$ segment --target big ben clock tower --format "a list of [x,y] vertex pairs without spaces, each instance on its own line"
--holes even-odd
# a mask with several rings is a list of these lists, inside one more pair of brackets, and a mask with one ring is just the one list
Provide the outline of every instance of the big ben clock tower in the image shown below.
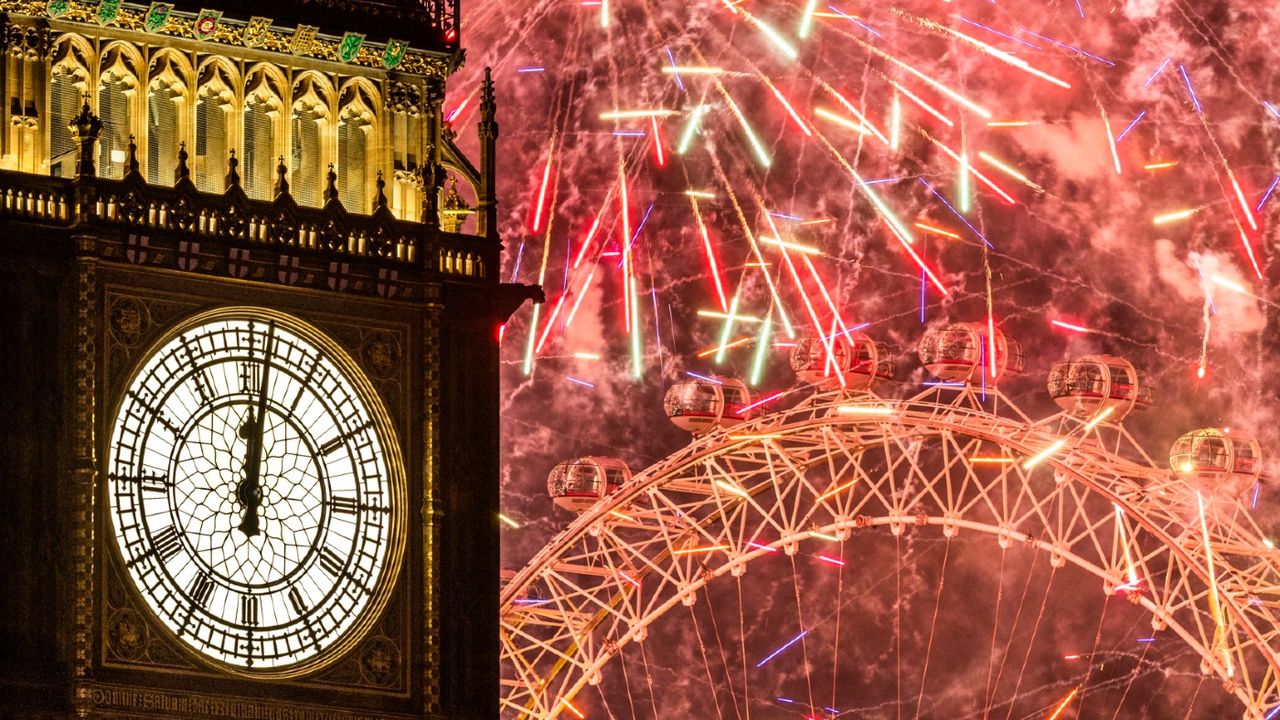
[[495,105],[489,76],[478,90],[479,163],[466,159],[442,113],[445,80],[460,64],[458,0],[208,0],[213,6],[90,0],[0,0],[0,555],[0,718],[484,719],[497,717],[497,329],[522,301],[542,299],[537,288],[500,284],[494,184]]

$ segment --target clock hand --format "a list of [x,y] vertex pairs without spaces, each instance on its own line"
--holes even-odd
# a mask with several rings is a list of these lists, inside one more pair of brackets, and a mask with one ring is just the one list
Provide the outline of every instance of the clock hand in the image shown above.
[[273,320],[269,325],[262,364],[263,370],[257,401],[256,414],[251,409],[249,418],[240,430],[241,437],[247,439],[246,458],[244,468],[244,477],[237,489],[237,496],[244,507],[244,515],[238,528],[247,538],[260,534],[259,510],[262,498],[260,482],[267,391],[270,371],[270,358],[274,336],[275,325]]

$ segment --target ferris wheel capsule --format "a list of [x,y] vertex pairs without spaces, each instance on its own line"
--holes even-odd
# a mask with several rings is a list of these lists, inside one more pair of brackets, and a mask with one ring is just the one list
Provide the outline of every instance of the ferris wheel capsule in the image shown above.
[[1236,497],[1243,496],[1262,475],[1262,451],[1258,440],[1245,433],[1214,428],[1205,428],[1188,432],[1175,441],[1170,451],[1170,463],[1175,474],[1197,490],[1208,493]]
[[554,467],[548,477],[547,485],[550,497],[558,506],[575,513],[584,512],[604,497],[615,492],[631,478],[631,473],[626,463],[617,458],[596,456],[585,456],[560,463]]
[[828,390],[841,387],[840,376],[844,377],[844,387],[851,390],[867,390],[878,380],[893,380],[896,368],[892,353],[886,344],[874,341],[864,333],[841,334],[831,339],[830,350],[822,337],[807,336],[800,339],[792,350],[790,361],[792,369],[801,381]]
[[[958,382],[976,381],[985,374],[987,384],[993,384],[1009,372],[1019,372],[1023,369],[1024,357],[1020,345],[997,328],[989,335],[987,325],[980,323],[953,323],[939,329],[930,330],[919,340],[917,349],[921,362],[930,373],[943,381]],[[994,348],[994,359],[988,357],[990,348]]]
[[664,410],[673,424],[682,429],[697,434],[706,433],[716,427],[730,427],[744,422],[749,416],[750,392],[741,380],[708,376],[692,378],[676,383],[669,388],[664,399]]
[[1105,355],[1091,355],[1057,362],[1050,368],[1047,385],[1050,396],[1061,408],[1075,415],[1088,416],[1111,409],[1112,419],[1119,420],[1136,409],[1144,409],[1152,405],[1152,393],[1146,377],[1124,358]]

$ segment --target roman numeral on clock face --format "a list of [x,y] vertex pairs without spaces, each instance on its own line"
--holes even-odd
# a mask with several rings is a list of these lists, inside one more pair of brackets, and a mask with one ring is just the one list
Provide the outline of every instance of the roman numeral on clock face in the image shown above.
[[321,551],[319,560],[322,568],[331,576],[336,578],[340,576],[345,563],[337,554],[328,547],[324,547]]
[[308,608],[298,588],[295,586],[290,588],[288,595],[289,600],[295,612],[300,616],[305,614]]
[[257,596],[249,595],[241,597],[241,624],[248,626],[257,626],[259,623],[259,600]]
[[188,589],[188,596],[193,602],[202,607],[206,607],[214,588],[214,584],[211,578],[207,574],[201,573],[193,580]]
[[356,499],[347,497],[333,496],[330,501],[333,513],[338,513],[352,515],[356,514],[358,507]]
[[174,526],[170,525],[158,533],[153,538],[153,546],[161,559],[165,562],[167,562],[177,555],[182,549],[182,543]]

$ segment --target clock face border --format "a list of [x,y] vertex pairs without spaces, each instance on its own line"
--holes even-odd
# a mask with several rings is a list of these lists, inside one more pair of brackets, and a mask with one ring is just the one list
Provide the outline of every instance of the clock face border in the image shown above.
[[[293,313],[239,303],[191,313],[181,313],[123,364],[127,372],[113,386],[106,405],[111,409],[105,420],[103,439],[105,448],[99,479],[105,529],[104,545],[114,560],[124,590],[133,598],[132,603],[151,621],[147,623],[185,657],[195,660],[195,665],[238,677],[261,680],[283,680],[304,679],[333,667],[368,639],[387,611],[401,577],[407,553],[407,508],[410,495],[402,455],[403,449],[384,400],[358,361],[329,334]],[[110,497],[112,491],[109,476],[114,460],[113,436],[133,384],[155,355],[182,335],[211,323],[227,320],[251,320],[264,323],[272,322],[298,337],[333,363],[365,408],[382,449],[389,509],[386,515],[385,552],[379,575],[355,621],[320,650],[305,658],[289,664],[263,668],[245,667],[213,657],[177,635],[138,586],[128,568],[117,527],[117,516]]]

